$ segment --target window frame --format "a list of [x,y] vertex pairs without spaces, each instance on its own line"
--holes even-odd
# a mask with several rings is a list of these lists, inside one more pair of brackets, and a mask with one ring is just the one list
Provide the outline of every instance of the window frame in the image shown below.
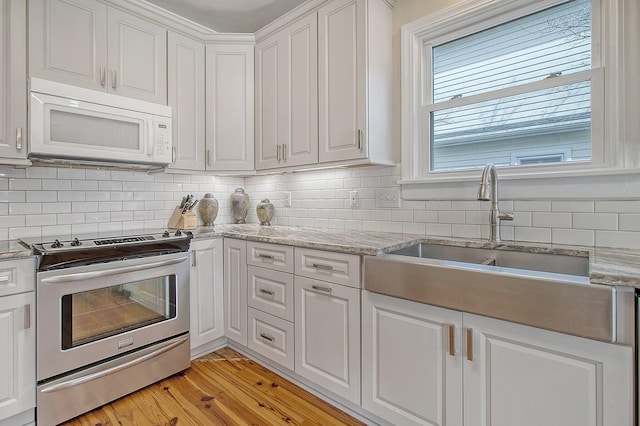
[[[401,122],[403,194],[409,199],[452,198],[468,199],[474,196],[460,191],[451,192],[452,183],[476,181],[482,169],[430,171],[430,146],[423,141],[428,140],[430,132],[429,112],[433,109],[430,76],[425,70],[431,70],[431,50],[429,46],[442,44],[565,2],[570,0],[467,0],[403,26],[401,30],[401,83],[402,103]],[[562,85],[577,81],[591,80],[592,118],[591,161],[538,165],[500,166],[499,171],[500,179],[517,181],[541,179],[539,183],[549,185],[549,198],[560,196],[557,182],[548,178],[573,178],[579,176],[598,176],[640,172],[637,165],[630,167],[621,160],[624,152],[634,150],[627,146],[620,149],[624,123],[623,109],[629,102],[624,93],[625,81],[617,77],[623,72],[621,62],[625,55],[623,39],[625,32],[620,30],[626,4],[635,0],[592,0],[592,69],[543,81],[524,84],[530,87],[546,87],[550,84]],[[482,94],[439,102],[437,108],[458,106],[484,98]],[[519,190],[517,182],[510,185],[519,199],[528,194]],[[514,88],[498,89],[506,94],[513,92]],[[599,197],[596,193],[584,192],[592,197]],[[604,191],[604,197],[615,196]]]

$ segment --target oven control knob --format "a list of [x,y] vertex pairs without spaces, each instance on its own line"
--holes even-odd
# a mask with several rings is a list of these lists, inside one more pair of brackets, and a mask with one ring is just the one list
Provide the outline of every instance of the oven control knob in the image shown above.
[[63,247],[63,244],[57,239],[51,244],[51,248],[59,248]]
[[177,236],[181,236],[182,234],[181,230],[178,229],[178,231],[177,229],[174,235]]
[[73,246],[79,246],[83,244],[79,241],[79,239],[78,238],[74,238],[72,242],[70,243],[72,247]]
[[169,231],[167,231],[165,230],[162,236],[165,237],[165,238],[170,236],[170,235]]

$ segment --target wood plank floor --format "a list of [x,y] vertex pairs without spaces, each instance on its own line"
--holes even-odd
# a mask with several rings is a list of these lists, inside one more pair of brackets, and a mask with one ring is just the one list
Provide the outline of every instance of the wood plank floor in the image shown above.
[[285,379],[229,348],[225,348],[192,361],[191,368],[69,421],[64,426],[107,426],[212,425],[363,425],[362,423],[293,384]]

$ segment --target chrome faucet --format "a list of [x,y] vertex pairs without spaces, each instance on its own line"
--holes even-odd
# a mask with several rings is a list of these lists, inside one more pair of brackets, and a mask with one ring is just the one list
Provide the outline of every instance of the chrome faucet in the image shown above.
[[[495,166],[491,163],[487,163],[482,172],[481,182],[478,191],[477,199],[483,201],[491,201],[490,218],[489,216],[490,228],[490,241],[501,241],[500,230],[500,224],[501,220],[506,220],[511,221],[514,217],[513,213],[500,213],[498,202],[498,178]],[[489,186],[490,188],[490,195],[489,192]]]

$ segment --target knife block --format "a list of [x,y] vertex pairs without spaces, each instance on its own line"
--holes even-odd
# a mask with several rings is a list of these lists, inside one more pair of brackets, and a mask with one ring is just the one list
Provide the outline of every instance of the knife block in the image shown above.
[[182,209],[178,206],[176,206],[168,222],[168,228],[173,229],[195,229],[197,224],[197,220],[196,215],[193,211],[187,211],[184,213],[182,213]]

